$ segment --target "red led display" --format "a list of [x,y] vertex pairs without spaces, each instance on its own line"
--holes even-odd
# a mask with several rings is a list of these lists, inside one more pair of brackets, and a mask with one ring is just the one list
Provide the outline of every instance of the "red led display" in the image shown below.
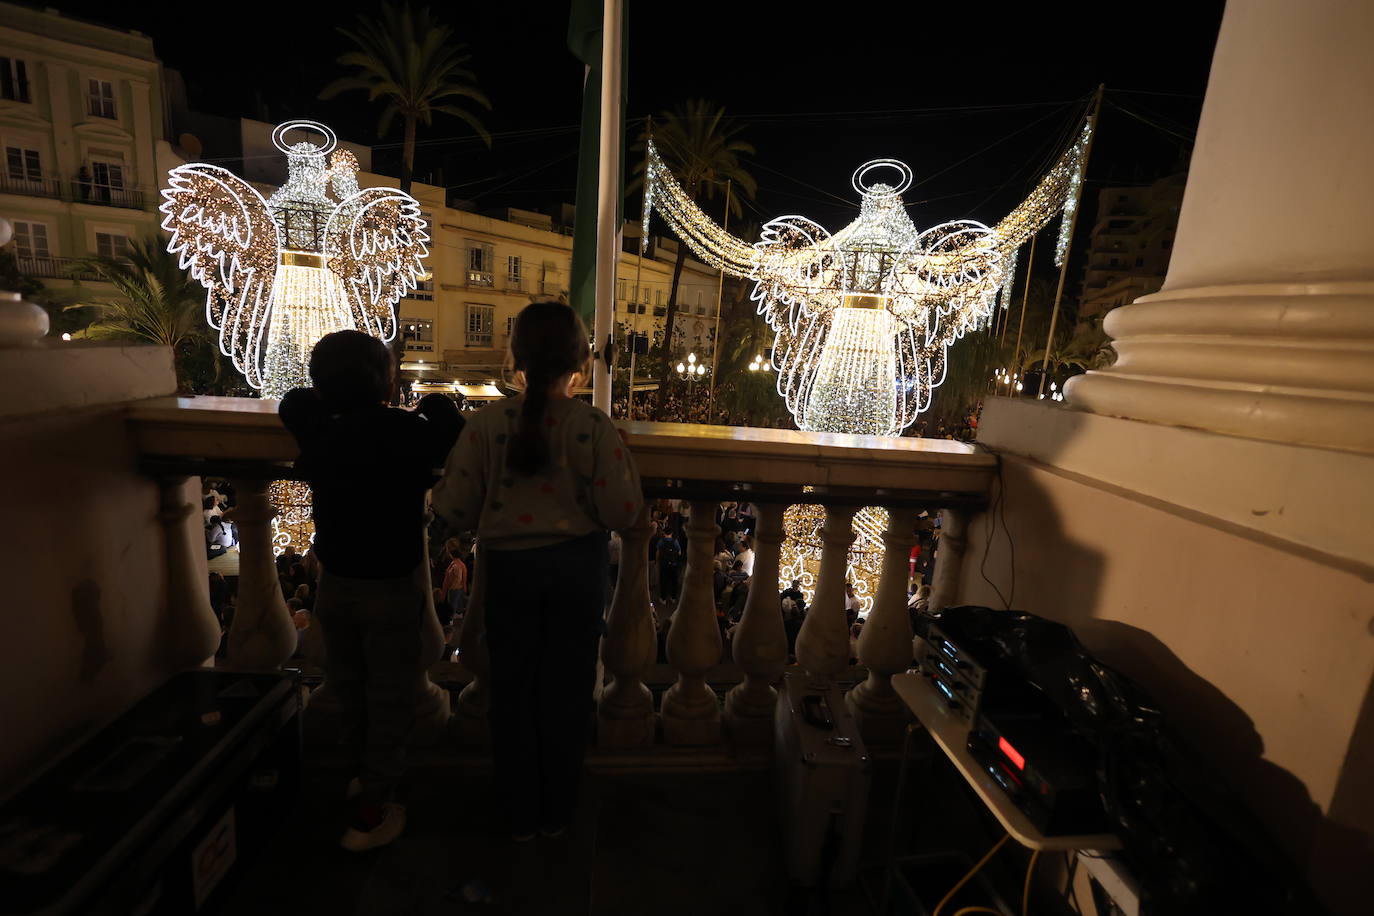
[[1024,770],[1025,763],[1024,758],[1004,737],[999,736],[998,741],[999,750],[1019,769]]

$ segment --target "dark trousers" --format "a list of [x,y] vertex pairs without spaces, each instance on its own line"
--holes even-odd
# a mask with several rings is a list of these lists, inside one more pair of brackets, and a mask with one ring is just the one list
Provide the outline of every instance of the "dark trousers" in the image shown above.
[[364,801],[378,805],[390,800],[404,770],[406,746],[414,727],[416,706],[425,686],[425,673],[431,659],[422,658],[421,632],[427,607],[424,591],[415,576],[391,579],[363,579],[344,577],[321,571],[313,615],[321,627],[327,652],[326,679],[339,701],[342,741],[362,779]]
[[679,575],[680,567],[674,565],[660,564],[660,583],[661,597],[666,600],[677,601],[679,590]]
[[570,823],[581,778],[584,751],[590,724],[598,645],[602,631],[607,588],[607,537],[603,534],[593,534],[545,547],[511,551],[489,550],[487,568],[486,632],[491,664],[491,696],[489,717],[496,788],[515,832],[525,833],[539,826],[556,827]]

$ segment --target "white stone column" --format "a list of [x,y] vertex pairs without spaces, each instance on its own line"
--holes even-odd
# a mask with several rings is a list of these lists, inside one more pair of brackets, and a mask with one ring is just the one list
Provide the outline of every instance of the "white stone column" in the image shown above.
[[672,745],[702,745],[718,743],[720,736],[720,711],[716,696],[706,683],[705,673],[721,659],[721,641],[715,606],[713,567],[714,543],[720,529],[715,523],[716,502],[692,501],[691,516],[686,528],[688,536],[687,563],[680,599],[672,618],[667,644],[668,661],[678,672],[677,682],[664,694],[661,711],[665,741]]
[[647,501],[633,526],[621,533],[622,544],[619,573],[600,652],[605,669],[611,673],[611,682],[602,692],[598,706],[598,742],[608,746],[632,746],[653,744],[655,721],[652,693],[642,680],[655,662],[657,646],[648,588],[648,540],[650,532],[649,507]]
[[828,682],[848,669],[849,635],[844,604],[848,551],[855,539],[852,522],[857,506],[826,506],[822,536],[823,546],[816,591],[796,641],[797,660],[813,680],[819,683]]
[[938,612],[959,602],[959,585],[963,562],[968,546],[968,515],[964,510],[946,509],[940,514],[940,533],[935,546],[936,552],[935,569],[928,607],[931,612]]
[[1282,442],[1374,453],[1374,222],[1366,217],[1374,205],[1374,119],[1368,115],[1374,94],[1374,56],[1368,49],[1374,30],[1374,5],[1343,0],[1234,0],[1228,2],[1216,50],[1167,278],[1161,291],[1109,313],[1105,326],[1120,357],[1113,367],[1074,378],[1065,386],[1069,404],[1095,413]]
[[233,481],[237,497],[237,505],[226,514],[238,527],[240,546],[240,565],[237,604],[228,635],[227,654],[229,663],[236,667],[266,669],[278,667],[288,661],[297,646],[297,632],[285,605],[272,551],[271,519],[277,514],[267,496],[268,481],[238,479]]
[[159,626],[158,640],[163,648],[165,658],[172,667],[189,667],[212,664],[221,636],[221,630],[209,601],[208,584],[208,566],[198,498],[201,490],[199,478],[169,477],[159,480],[161,494],[159,517],[164,529],[167,570],[166,616]]
[[755,552],[754,569],[742,617],[733,634],[732,656],[745,675],[745,680],[730,691],[726,698],[725,713],[727,727],[733,740],[741,744],[764,745],[771,741],[776,692],[772,685],[778,681],[787,663],[787,642],[780,606],[779,579],[780,549],[784,537],[783,514],[786,507],[779,504],[757,503],[758,513],[753,544]]
[[458,639],[459,659],[464,668],[472,675],[472,679],[459,694],[455,714],[459,734],[467,743],[485,743],[490,739],[487,721],[490,699],[490,656],[485,642],[486,564],[485,550],[479,542],[475,550],[473,569],[463,622]]
[[891,676],[909,668],[913,659],[913,638],[907,592],[911,549],[916,540],[915,531],[916,509],[889,508],[889,524],[883,536],[884,556],[874,605],[865,622],[858,643],[859,662],[868,668],[868,678],[846,695],[846,703],[858,722],[867,742],[894,743],[900,739],[908,716],[906,708],[891,686]]

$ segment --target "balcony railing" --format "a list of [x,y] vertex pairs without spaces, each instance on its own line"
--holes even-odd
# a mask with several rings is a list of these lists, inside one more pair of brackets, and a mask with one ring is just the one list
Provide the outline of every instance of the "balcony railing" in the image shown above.
[[[659,743],[687,747],[720,746],[727,736],[734,747],[766,747],[770,739],[776,684],[787,665],[788,647],[777,589],[785,507],[796,502],[824,506],[824,525],[815,594],[795,644],[796,661],[814,679],[842,682],[861,670],[866,678],[851,690],[847,702],[872,740],[895,739],[906,714],[889,681],[911,664],[913,635],[907,605],[908,559],[920,510],[941,511],[942,522],[931,607],[955,604],[968,514],[983,507],[997,460],[972,446],[943,440],[851,436],[678,424],[624,423],[628,441],[640,468],[646,497],[670,497],[690,503],[686,572],[666,644],[673,685],[657,703],[646,683],[657,655],[648,572],[649,509],[623,535],[621,567],[600,650],[607,679],[598,691],[598,743],[608,747],[643,747]],[[269,480],[300,477],[292,467],[297,445],[278,420],[274,401],[219,398],[162,398],[133,404],[129,417],[146,472],[164,479],[207,474],[231,478],[239,495],[240,601],[229,635],[231,664],[273,666],[286,662],[297,642],[273,566],[266,487]],[[717,508],[721,500],[743,500],[757,505],[754,581],[730,645],[735,674],[723,705],[709,678],[720,669],[723,648],[713,592]],[[885,554],[873,604],[858,644],[859,669],[849,667],[849,630],[844,609],[847,551],[854,538],[851,521],[860,506],[886,507]],[[483,640],[485,565],[480,551],[459,642],[461,662],[472,677],[457,700],[458,733],[481,741],[488,702],[489,662]]]
[[58,178],[31,179],[0,173],[0,193],[5,193],[132,209],[145,209],[145,196],[141,190],[79,179],[64,183]]
[[77,181],[73,183],[76,195],[73,199],[78,202],[133,209],[144,209],[144,195],[140,190],[101,184]]
[[62,195],[61,182],[55,178],[31,178],[19,177],[4,173],[0,173],[0,193],[6,193],[26,196],[43,197],[61,199]]
[[93,280],[100,280],[97,274],[87,271],[72,271],[71,266],[76,263],[76,258],[19,256],[16,259],[19,272],[24,275],[37,278]]

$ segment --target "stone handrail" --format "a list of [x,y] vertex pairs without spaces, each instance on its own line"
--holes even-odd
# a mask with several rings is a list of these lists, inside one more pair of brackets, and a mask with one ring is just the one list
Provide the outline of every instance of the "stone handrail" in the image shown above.
[[[847,702],[867,734],[879,739],[895,734],[902,712],[889,680],[911,662],[911,627],[906,605],[907,561],[918,509],[943,512],[941,547],[931,607],[953,603],[968,513],[982,507],[996,469],[996,457],[953,441],[855,436],[685,424],[621,422],[639,466],[646,495],[686,500],[690,506],[685,572],[667,643],[668,660],[678,676],[656,711],[644,678],[657,658],[648,573],[649,509],[623,535],[621,567],[600,652],[608,681],[598,700],[599,741],[616,747],[654,744],[660,722],[665,743],[685,746],[715,744],[722,734],[722,712],[704,674],[720,661],[721,645],[713,592],[715,509],[722,499],[756,504],[755,573],[776,580],[785,506],[801,502],[825,506],[823,547],[816,593],[797,640],[797,660],[816,681],[832,679],[847,667],[848,635],[844,609],[845,552],[853,539],[851,520],[860,506],[888,507],[887,552],[875,601],[858,646],[868,679],[849,693]],[[131,406],[129,419],[145,471],[169,479],[208,474],[232,479],[250,510],[240,520],[243,574],[275,582],[268,534],[271,512],[260,506],[268,480],[295,477],[296,444],[277,419],[275,401],[200,397],[152,399]],[[735,742],[764,743],[769,739],[775,684],[787,662],[787,646],[775,588],[751,588],[733,642],[733,655],[745,678],[724,701],[724,724]],[[257,588],[246,594],[242,595],[228,643],[235,663],[271,666],[283,663],[293,632],[278,588]],[[473,680],[459,697],[457,715],[478,732],[486,710],[488,664],[481,638],[483,574],[481,554],[459,644]]]

